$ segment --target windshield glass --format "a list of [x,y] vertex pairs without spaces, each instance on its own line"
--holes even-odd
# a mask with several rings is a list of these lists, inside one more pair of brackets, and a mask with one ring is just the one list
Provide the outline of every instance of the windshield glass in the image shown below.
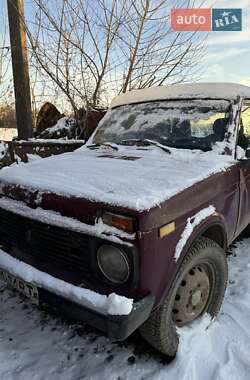
[[151,140],[163,145],[171,147],[193,149],[210,150],[215,142],[224,140],[229,114],[229,102],[225,100],[177,100],[175,101],[160,101],[121,106],[108,112],[102,121],[92,141],[93,144],[113,143],[120,144],[136,144],[136,141]]

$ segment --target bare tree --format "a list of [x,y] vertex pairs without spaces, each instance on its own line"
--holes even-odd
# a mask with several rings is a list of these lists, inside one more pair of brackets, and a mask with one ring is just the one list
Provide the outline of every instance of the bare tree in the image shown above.
[[170,27],[170,9],[174,7],[181,7],[198,6],[195,1],[159,0],[70,0],[34,0],[35,10],[33,19],[27,21],[28,38],[32,52],[33,67],[39,68],[39,75],[46,83],[46,92],[61,94],[61,98],[66,98],[75,112],[81,107],[96,107],[105,104],[114,95],[136,88],[143,88],[166,83],[174,83],[183,81],[195,74],[199,62],[204,53],[205,41],[204,35],[200,35],[196,33],[174,33]]
[[[204,37],[197,36],[197,33],[176,33],[171,30],[169,16],[169,8],[170,2],[163,0],[159,1],[143,0],[129,4],[130,8],[127,13],[129,17],[128,21],[125,26],[122,36],[122,41],[124,57],[126,64],[124,68],[124,77],[123,84],[120,91],[125,92],[132,89],[161,85],[167,82],[173,83],[184,81],[186,77],[190,77],[194,72],[195,67],[199,61],[204,52]],[[194,1],[183,2],[183,4],[174,1],[172,7],[176,5],[180,7],[186,3],[186,7],[194,6]]]
[[68,99],[75,112],[78,104],[84,104],[87,106],[97,106],[100,102],[100,96],[106,73],[110,69],[111,55],[114,51],[114,44],[117,37],[118,31],[124,18],[124,14],[120,7],[117,0],[113,0],[108,9],[102,0],[98,1],[99,6],[97,12],[90,1],[83,2],[79,0],[64,0],[60,2],[53,0],[50,3],[52,9],[58,9],[55,15],[43,0],[35,0],[37,6],[37,10],[34,24],[28,24],[28,35],[33,53],[33,57],[40,67]]

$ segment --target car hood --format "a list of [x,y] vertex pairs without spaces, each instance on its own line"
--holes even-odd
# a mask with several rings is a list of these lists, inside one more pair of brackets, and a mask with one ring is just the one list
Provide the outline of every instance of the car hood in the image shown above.
[[155,147],[144,148],[120,147],[117,152],[111,148],[100,148],[93,150],[85,146],[76,151],[43,159],[37,159],[28,163],[23,163],[2,169],[0,173],[0,190],[4,195],[6,187],[14,186],[38,192],[40,197],[44,193],[50,193],[68,197],[81,198],[92,201],[126,208],[139,211],[147,210],[158,205],[185,189],[204,179],[210,175],[227,169],[233,162],[232,157],[220,155],[213,151],[209,152],[194,151],[178,149],[171,149],[171,155]]

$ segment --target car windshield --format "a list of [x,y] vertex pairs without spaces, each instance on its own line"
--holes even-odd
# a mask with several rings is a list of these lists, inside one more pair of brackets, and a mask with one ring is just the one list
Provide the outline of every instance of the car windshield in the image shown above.
[[229,115],[229,109],[230,103],[225,100],[200,100],[193,100],[159,101],[128,105],[121,106],[110,110],[103,119],[92,141],[93,144],[97,144],[114,143],[120,145],[137,145],[141,144],[145,141],[150,141],[170,147],[189,149],[200,149],[205,151],[210,150],[215,142],[223,141],[226,132]]

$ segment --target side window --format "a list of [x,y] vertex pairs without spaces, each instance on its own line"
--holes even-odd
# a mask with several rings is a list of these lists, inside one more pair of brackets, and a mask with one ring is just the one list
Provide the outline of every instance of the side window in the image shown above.
[[243,103],[241,113],[240,127],[239,132],[238,141],[238,145],[242,147],[243,149],[247,149],[250,145],[250,99],[248,100],[244,100]]
[[227,121],[225,118],[225,112],[220,112],[222,113],[217,113],[213,115],[206,118],[205,114],[204,113],[204,117],[198,120],[191,120],[191,133],[193,137],[196,137],[201,138],[213,135],[215,132],[215,128],[216,122],[219,127],[218,135],[217,138],[221,137],[220,141],[224,138],[225,130],[225,126]]

